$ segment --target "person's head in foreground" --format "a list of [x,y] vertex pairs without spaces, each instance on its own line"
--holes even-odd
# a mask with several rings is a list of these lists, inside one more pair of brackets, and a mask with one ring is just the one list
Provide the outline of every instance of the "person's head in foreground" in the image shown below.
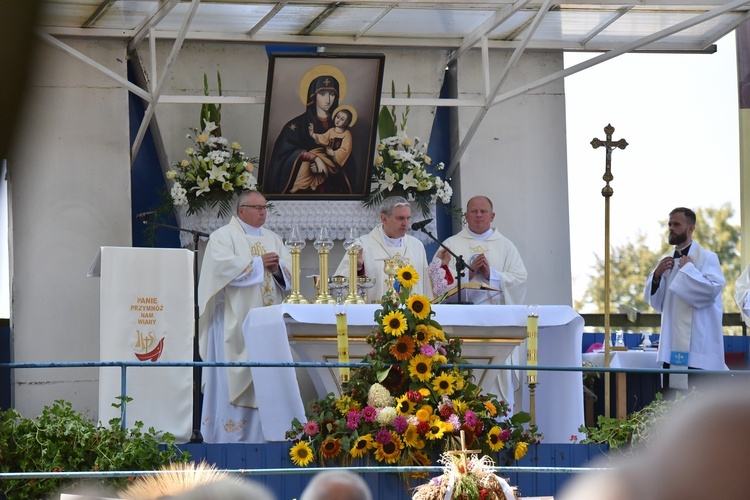
[[744,500],[750,497],[750,474],[747,469],[750,462],[750,387],[745,386],[746,381],[736,384],[727,384],[727,378],[722,378],[724,384],[714,386],[712,390],[703,390],[695,397],[676,404],[658,424],[645,448],[640,448],[637,457],[614,462],[612,471],[585,473],[571,481],[558,500],[683,500],[689,498],[706,498],[726,500]]
[[300,500],[372,500],[372,496],[368,486],[362,477],[356,474],[346,470],[332,470],[319,473],[311,480],[301,495]]

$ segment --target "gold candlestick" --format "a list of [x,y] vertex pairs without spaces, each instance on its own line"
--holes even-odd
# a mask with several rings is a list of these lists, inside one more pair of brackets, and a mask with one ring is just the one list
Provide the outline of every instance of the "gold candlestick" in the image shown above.
[[295,226],[284,245],[290,250],[292,261],[292,289],[289,295],[284,301],[284,303],[295,304],[309,304],[308,300],[300,293],[300,256],[301,250],[305,247],[306,243],[304,239],[299,235],[299,231]]
[[314,301],[315,304],[334,304],[337,302],[329,292],[328,261],[329,250],[335,245],[329,236],[327,229],[324,226],[320,231],[318,238],[314,241],[314,247],[318,250],[319,256],[319,263],[320,271],[318,292]]
[[357,293],[358,274],[357,271],[357,259],[361,244],[355,233],[353,227],[350,231],[349,237],[344,242],[344,246],[347,251],[349,258],[349,291],[347,295],[344,299],[344,303],[349,304],[364,304],[365,302]]

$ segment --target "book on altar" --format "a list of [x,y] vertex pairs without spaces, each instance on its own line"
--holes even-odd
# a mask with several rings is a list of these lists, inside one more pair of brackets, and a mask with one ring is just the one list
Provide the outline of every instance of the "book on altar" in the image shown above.
[[[478,305],[489,301],[493,298],[502,294],[501,290],[497,288],[478,281],[470,281],[462,284],[461,288],[463,296],[463,300]],[[444,294],[439,303],[447,304],[456,303],[458,299],[458,287],[454,286]]]

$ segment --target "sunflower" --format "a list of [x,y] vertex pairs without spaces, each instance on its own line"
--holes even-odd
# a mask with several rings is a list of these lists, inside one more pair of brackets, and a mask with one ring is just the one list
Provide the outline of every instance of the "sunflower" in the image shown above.
[[415,425],[409,425],[403,435],[403,441],[405,445],[411,448],[421,449],[420,444],[421,443],[423,447],[423,443],[420,438]]
[[427,318],[431,311],[430,302],[428,298],[422,295],[415,295],[410,296],[407,303],[408,307],[412,312],[416,318],[421,319]]
[[403,361],[411,359],[413,357],[415,350],[415,346],[414,342],[410,336],[400,336],[390,348],[390,353],[399,361]]
[[294,464],[298,466],[302,467],[306,466],[312,462],[313,458],[313,452],[309,444],[305,441],[301,441],[293,446],[290,451],[290,456]]
[[501,429],[497,426],[494,426],[489,432],[487,437],[489,448],[493,451],[498,451],[504,448],[504,442],[500,438]]
[[398,434],[391,432],[392,438],[388,444],[375,443],[375,457],[377,461],[392,464],[397,462],[401,455],[401,451],[404,447],[404,444]]
[[443,438],[446,431],[447,427],[446,423],[440,420],[439,416],[433,416],[430,420],[429,424],[430,426],[428,433],[426,434],[426,438],[430,440],[438,440]]
[[421,354],[418,354],[409,361],[409,373],[411,377],[414,377],[423,382],[428,382],[432,377],[432,363],[431,359]]
[[373,438],[371,434],[365,434],[357,439],[352,446],[349,453],[354,458],[358,458],[362,457],[366,454],[369,449],[373,447]]
[[519,442],[515,450],[514,454],[515,460],[519,460],[525,456],[527,452],[528,446],[529,445],[525,442]]
[[401,336],[407,329],[407,322],[404,314],[400,311],[392,311],[385,316],[382,321],[385,333],[395,336]]
[[409,397],[405,394],[399,398],[397,398],[396,409],[400,415],[408,415],[413,413],[416,405],[407,398]]
[[340,454],[341,450],[341,440],[336,438],[327,438],[321,445],[320,451],[323,457],[331,459],[336,457]]
[[[425,467],[431,465],[431,462],[427,455],[420,451],[415,451],[410,454],[410,458],[407,462],[407,465],[417,465]],[[428,477],[429,473],[427,472],[415,472],[410,475],[413,478],[424,478]]]
[[419,279],[419,275],[415,269],[411,265],[407,265],[402,267],[397,270],[397,278],[402,287],[410,288],[417,284]]
[[446,394],[451,395],[455,392],[456,379],[452,374],[448,373],[443,373],[437,377],[433,379],[432,384],[433,389],[440,395]]
[[494,404],[490,401],[484,401],[484,406],[487,410],[489,414],[491,417],[495,417],[497,414],[497,410]]
[[416,345],[421,346],[426,345],[430,340],[430,336],[429,329],[428,325],[418,324],[415,328],[413,337]]

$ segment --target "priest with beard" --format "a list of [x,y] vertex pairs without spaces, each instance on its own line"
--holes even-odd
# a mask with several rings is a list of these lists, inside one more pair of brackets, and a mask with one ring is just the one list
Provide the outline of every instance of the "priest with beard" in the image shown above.
[[[688,208],[678,207],[670,212],[668,224],[668,242],[675,247],[674,252],[662,258],[647,279],[644,290],[644,298],[661,316],[661,333],[659,341],[658,358],[664,368],[725,370],[722,318],[723,314],[722,293],[725,281],[717,255],[699,245],[692,237],[696,223],[696,214]],[[670,388],[670,377],[667,373],[663,377],[664,390]],[[696,376],[690,375],[688,385],[694,384]]]

